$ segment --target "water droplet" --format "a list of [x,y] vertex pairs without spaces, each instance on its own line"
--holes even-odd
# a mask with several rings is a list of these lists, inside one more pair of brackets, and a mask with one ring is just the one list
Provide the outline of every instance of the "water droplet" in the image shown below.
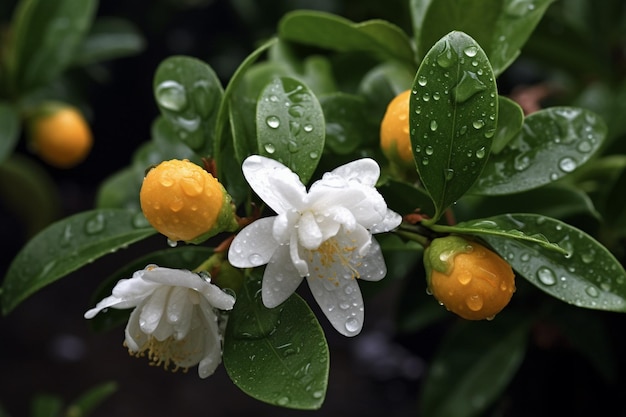
[[103,231],[105,227],[106,221],[104,216],[101,212],[95,216],[87,221],[85,224],[85,232],[90,235],[97,234]]
[[439,92],[434,92],[432,98],[436,101],[438,101],[440,98],[441,97]]
[[415,151],[416,153],[420,153],[421,151],[421,147],[419,144],[415,146]]
[[280,125],[280,120],[278,117],[274,116],[270,116],[266,118],[266,122],[269,127],[275,129],[279,127]]
[[293,140],[289,140],[288,143],[288,151],[291,153],[296,153],[299,149],[298,143],[297,142]]
[[309,153],[309,157],[312,159],[317,159],[319,156],[318,152],[314,151],[312,151]]
[[425,158],[422,158],[422,163],[425,167],[426,166],[429,164],[429,159],[427,157],[423,157]]
[[164,108],[177,112],[184,110],[187,105],[187,101],[186,92],[184,86],[177,82],[172,80],[171,80],[161,82],[156,88],[155,95],[158,102]]
[[355,318],[349,318],[345,323],[345,327],[347,331],[351,333],[356,332],[360,329],[360,325],[359,321]]
[[421,114],[421,106],[417,106],[414,111],[416,115],[417,113],[418,115]]
[[318,391],[314,391],[312,395],[314,398],[319,399],[323,397],[324,396],[324,392],[321,390],[316,390]]
[[484,147],[482,147],[477,150],[476,150],[475,154],[476,158],[481,159],[482,159],[485,157],[486,153],[486,148]]
[[520,17],[524,16],[531,11],[535,9],[535,5],[533,4],[533,0],[515,0],[508,3],[504,11],[511,16]]
[[583,263],[588,264],[592,263],[594,260],[594,253],[590,252],[586,252],[581,255],[581,259]]
[[472,274],[468,272],[463,272],[465,273],[458,274],[458,276],[457,278],[460,284],[465,285],[469,284],[472,279]]
[[277,400],[277,404],[281,406],[285,406],[286,405],[289,403],[289,398],[287,397],[281,397]]
[[475,46],[470,46],[466,48],[463,51],[466,56],[471,57],[475,57],[478,51],[478,48]]
[[427,78],[422,75],[420,75],[417,81],[420,86],[422,86],[422,87],[427,85]]
[[429,145],[425,149],[425,154],[431,156],[429,155],[433,155],[434,151],[433,147]]
[[526,169],[530,166],[530,158],[526,156],[522,156],[524,157],[516,157],[514,163],[514,168],[518,171],[522,171]]
[[313,130],[313,125],[309,124],[305,124],[303,127],[304,131],[308,133],[312,132]]
[[577,163],[573,158],[569,157],[563,157],[559,162],[559,167],[562,171],[567,173],[571,172],[575,170],[577,166]]
[[168,238],[167,241],[168,246],[172,247],[176,247],[178,243],[177,241],[173,240]]
[[446,181],[449,181],[453,179],[454,175],[454,170],[449,168],[445,169],[444,170],[444,177]]
[[264,259],[263,258],[260,254],[256,253],[253,253],[248,256],[248,260],[251,264],[256,266],[261,265],[264,263]]
[[436,121],[435,120],[431,120],[430,125],[431,132],[432,131],[436,131],[438,127],[438,125]]
[[457,103],[461,103],[466,101],[473,96],[478,93],[486,89],[486,85],[479,79],[476,73],[468,71],[464,71],[460,81],[454,88],[453,93],[454,98]]
[[436,60],[438,65],[443,68],[449,68],[454,64],[455,60],[455,55],[452,50],[448,41],[447,40],[444,42],[444,46],[441,52],[437,55]]
[[592,145],[589,141],[585,140],[580,143],[579,144],[577,148],[579,152],[586,153],[590,152],[592,149]]
[[422,97],[422,99],[424,102],[428,102],[430,99],[430,94],[428,93],[424,93]]
[[599,292],[597,288],[594,286],[588,286],[585,290],[586,293],[591,297],[596,298],[599,296]]
[[273,154],[276,150],[275,146],[271,143],[268,143],[264,145],[264,147],[265,151],[269,154]]
[[482,129],[480,128],[484,127],[484,121],[482,119],[478,119],[474,121],[473,120],[472,126],[476,129]]
[[469,296],[466,300],[466,304],[469,309],[473,311],[479,311],[482,309],[483,305],[484,304],[483,299],[480,295],[476,294],[476,295]]
[[550,286],[554,285],[557,281],[555,273],[550,269],[546,267],[540,267],[537,271],[537,276],[540,282],[545,285]]

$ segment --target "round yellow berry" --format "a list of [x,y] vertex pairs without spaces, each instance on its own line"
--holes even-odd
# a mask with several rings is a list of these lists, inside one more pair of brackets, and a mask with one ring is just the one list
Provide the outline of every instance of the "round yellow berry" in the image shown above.
[[[436,299],[448,309],[463,318],[473,320],[491,319],[508,304],[515,290],[515,275],[510,265],[497,254],[478,243],[465,241],[465,249],[456,251],[445,250],[438,253],[429,254],[433,256],[438,256],[440,261],[448,265],[447,270],[441,271],[436,268],[431,268],[429,275],[429,288]],[[457,237],[442,238],[443,239],[462,239]]]
[[383,117],[380,129],[380,145],[383,152],[388,160],[401,166],[408,167],[414,164],[413,156],[409,131],[409,107],[411,90],[406,90],[395,97],[389,104]]
[[140,201],[142,210],[146,218],[155,229],[172,241],[193,241],[209,232],[216,224],[223,205],[226,200],[223,186],[209,173],[197,165],[187,160],[169,160],[161,163],[149,171],[145,177],[140,192]]
[[83,116],[76,108],[65,105],[53,105],[37,113],[32,119],[29,124],[32,145],[34,150],[46,163],[59,168],[70,168],[85,160],[92,146],[93,140],[90,128]]

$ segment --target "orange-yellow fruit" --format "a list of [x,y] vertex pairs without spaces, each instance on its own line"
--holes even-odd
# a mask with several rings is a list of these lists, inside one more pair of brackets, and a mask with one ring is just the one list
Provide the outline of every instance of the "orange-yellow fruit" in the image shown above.
[[429,258],[429,288],[435,298],[441,302],[447,309],[468,320],[479,320],[492,318],[508,304],[515,290],[515,275],[510,265],[499,255],[476,242],[469,242],[459,237],[451,236],[434,240],[447,239],[452,239],[440,246],[443,250],[431,252],[432,245],[427,249]]
[[39,112],[29,123],[31,139],[34,151],[47,163],[58,168],[70,168],[85,160],[92,146],[93,140],[90,128],[83,116],[76,108],[65,105],[54,105]]
[[209,173],[197,165],[187,160],[171,160],[163,162],[148,172],[144,179],[140,193],[140,201],[142,210],[146,218],[155,229],[172,241],[193,241],[211,231],[216,224],[224,203],[229,200],[222,185]]
[[398,95],[389,103],[383,118],[380,129],[380,146],[387,159],[394,163],[407,167],[413,165],[414,163],[409,131],[409,107],[411,90],[406,90]]

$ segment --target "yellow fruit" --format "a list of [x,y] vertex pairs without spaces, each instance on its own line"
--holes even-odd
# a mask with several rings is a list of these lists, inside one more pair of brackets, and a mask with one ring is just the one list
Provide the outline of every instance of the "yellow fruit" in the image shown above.
[[34,151],[47,163],[58,168],[70,168],[85,160],[91,148],[93,140],[90,128],[83,116],[76,108],[63,104],[46,105],[31,119],[29,124],[31,139]]
[[380,133],[380,145],[383,152],[388,160],[401,166],[408,167],[412,166],[414,163],[409,131],[409,107],[411,90],[406,90],[395,97],[388,105],[381,124]]
[[172,241],[195,241],[215,228],[218,222],[225,202],[230,207],[230,199],[223,187],[212,175],[197,165],[187,160],[170,160],[163,162],[148,172],[144,179],[140,193],[140,201],[142,210],[146,218],[155,229]]
[[443,240],[447,240],[428,248],[425,252],[425,262],[428,272],[429,288],[435,298],[443,304],[447,309],[468,320],[479,320],[492,318],[508,304],[515,290],[515,275],[510,265],[497,254],[478,243],[468,241],[455,235],[443,238],[435,239],[433,243]]

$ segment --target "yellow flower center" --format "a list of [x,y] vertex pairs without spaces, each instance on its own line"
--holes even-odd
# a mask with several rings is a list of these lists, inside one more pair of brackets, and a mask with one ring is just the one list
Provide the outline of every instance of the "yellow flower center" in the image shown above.
[[360,265],[360,262],[355,263],[353,260],[354,256],[361,257],[354,253],[357,248],[353,240],[352,245],[341,245],[339,241],[334,237],[332,237],[323,242],[318,248],[309,252],[309,264],[313,266],[314,276],[328,280],[338,287],[340,277],[337,271],[350,271],[352,279],[356,279],[360,278],[360,274],[356,268]]

